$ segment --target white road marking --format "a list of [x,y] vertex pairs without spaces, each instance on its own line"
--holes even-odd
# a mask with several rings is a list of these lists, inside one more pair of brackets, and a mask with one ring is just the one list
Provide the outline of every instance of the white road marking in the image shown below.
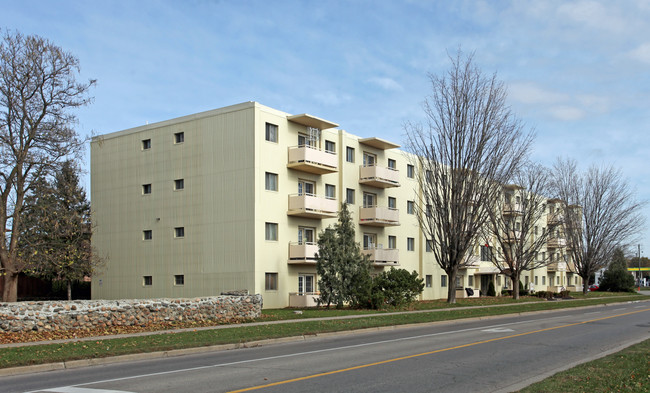
[[483,332],[498,333],[511,332],[515,331],[513,329],[503,328],[495,328],[491,329],[481,330]]
[[96,389],[85,388],[81,388],[70,386],[64,387],[42,390],[37,391],[39,392],[44,392],[65,393],[130,393],[130,392],[114,390]]

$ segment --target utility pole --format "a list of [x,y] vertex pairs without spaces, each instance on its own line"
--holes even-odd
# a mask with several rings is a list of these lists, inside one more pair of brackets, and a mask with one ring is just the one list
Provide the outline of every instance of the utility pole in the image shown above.
[[639,292],[641,289],[641,273],[640,254],[640,244],[638,244],[638,284]]

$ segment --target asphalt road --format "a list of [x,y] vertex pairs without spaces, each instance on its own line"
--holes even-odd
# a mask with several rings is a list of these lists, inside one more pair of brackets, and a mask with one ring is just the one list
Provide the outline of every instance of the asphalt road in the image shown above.
[[0,378],[0,392],[65,392],[69,393],[150,392],[219,392],[242,391],[275,392],[483,392],[513,391],[573,365],[599,357],[650,337],[650,302],[633,302],[602,307],[503,317],[489,319],[430,324],[389,330],[338,335],[252,348],[208,353]]

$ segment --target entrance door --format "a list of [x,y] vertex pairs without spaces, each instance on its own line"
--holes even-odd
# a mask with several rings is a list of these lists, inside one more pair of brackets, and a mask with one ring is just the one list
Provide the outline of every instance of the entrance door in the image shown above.
[[487,294],[490,281],[491,281],[491,276],[486,274],[482,274],[484,275],[481,275],[481,285],[480,287],[481,293],[484,297]]

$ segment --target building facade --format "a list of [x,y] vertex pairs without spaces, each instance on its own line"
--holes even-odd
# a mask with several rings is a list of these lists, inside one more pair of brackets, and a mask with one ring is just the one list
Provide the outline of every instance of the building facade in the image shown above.
[[[94,229],[93,244],[107,264],[92,279],[92,298],[99,299],[212,296],[230,290],[244,289],[262,294],[265,308],[312,305],[318,291],[315,254],[318,233],[337,221],[337,213],[342,202],[348,202],[354,220],[357,240],[377,271],[394,266],[417,272],[426,283],[421,299],[446,298],[448,285],[456,285],[462,298],[467,287],[485,291],[491,280],[499,291],[508,287],[508,282],[482,254],[486,254],[479,244],[472,251],[473,265],[462,270],[456,283],[449,283],[445,274],[436,264],[419,228],[414,207],[417,185],[414,176],[416,170],[397,144],[375,137],[362,138],[338,128],[338,124],[306,114],[292,115],[251,101],[223,108],[95,137],[91,143],[91,195]],[[579,279],[567,273],[561,234],[542,251],[558,259],[555,265],[524,273],[521,281],[537,290],[553,290],[579,284]],[[553,201],[549,201],[547,220],[557,219]]]

